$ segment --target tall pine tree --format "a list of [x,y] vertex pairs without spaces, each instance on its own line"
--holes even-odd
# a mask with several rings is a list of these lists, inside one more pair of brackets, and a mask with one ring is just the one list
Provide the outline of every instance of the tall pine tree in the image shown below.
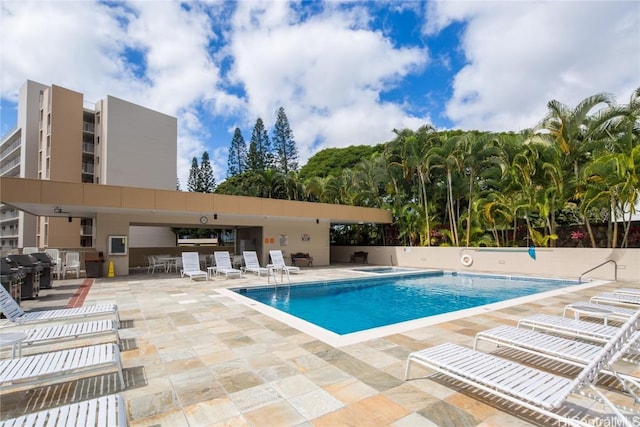
[[278,111],[272,139],[275,153],[275,168],[285,175],[290,171],[297,171],[298,167],[298,155],[297,148],[284,108],[280,107]]
[[251,171],[260,172],[265,170],[271,166],[272,158],[271,148],[269,138],[262,119],[258,118],[252,132],[247,160],[247,169]]
[[198,192],[200,187],[200,176],[198,162],[196,157],[193,157],[188,179],[187,186],[187,190],[190,192]]
[[211,165],[208,153],[207,151],[204,151],[202,155],[200,168],[199,173],[199,192],[208,193],[213,193],[215,189],[215,179]]
[[239,128],[236,128],[230,145],[227,166],[227,177],[230,177],[241,174],[247,170],[247,149],[245,141]]

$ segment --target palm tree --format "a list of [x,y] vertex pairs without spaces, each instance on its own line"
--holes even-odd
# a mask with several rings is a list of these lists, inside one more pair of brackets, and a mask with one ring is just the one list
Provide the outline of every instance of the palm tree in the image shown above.
[[428,162],[429,151],[438,141],[438,135],[432,126],[422,126],[416,133],[406,128],[400,131],[394,130],[397,136],[393,144],[390,144],[393,154],[396,158],[394,163],[402,168],[405,179],[412,181],[417,178],[415,182],[418,188],[418,197],[410,197],[409,200],[418,200],[423,207],[424,219],[426,225],[427,245],[430,245],[431,224],[427,186],[430,180],[429,161]]
[[463,165],[463,160],[457,147],[459,138],[455,136],[444,140],[442,145],[429,149],[426,156],[429,170],[441,170],[445,173],[447,192],[447,210],[449,222],[449,228],[453,245],[458,246],[459,240],[457,224],[458,218],[454,206],[454,196],[453,192],[454,182],[454,173],[461,172]]
[[259,179],[257,184],[258,193],[263,197],[272,198],[280,192],[283,187],[284,183],[284,178],[282,174],[276,170],[271,168],[260,171],[257,175]]
[[459,144],[456,151],[461,158],[462,162],[462,168],[468,181],[467,204],[466,237],[466,246],[470,246],[472,224],[473,214],[473,209],[475,198],[484,185],[484,178],[497,171],[499,177],[505,176],[507,170],[499,143],[497,135],[489,134],[480,134],[476,132],[468,132],[459,138]]
[[564,160],[575,177],[578,178],[580,165],[586,161],[589,147],[586,143],[597,126],[586,126],[591,118],[590,114],[594,109],[612,106],[614,102],[610,94],[601,93],[585,98],[573,109],[555,100],[549,101],[548,106],[549,112],[538,126],[537,129],[548,133],[537,134],[549,139],[565,156]]

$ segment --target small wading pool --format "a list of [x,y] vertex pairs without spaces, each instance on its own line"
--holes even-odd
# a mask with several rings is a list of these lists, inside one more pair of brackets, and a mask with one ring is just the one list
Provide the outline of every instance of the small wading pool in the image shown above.
[[340,335],[362,331],[407,321],[470,308],[515,298],[577,285],[578,281],[503,276],[434,272],[417,274],[370,275],[365,278],[332,281],[286,286],[230,289],[238,294],[267,305]]

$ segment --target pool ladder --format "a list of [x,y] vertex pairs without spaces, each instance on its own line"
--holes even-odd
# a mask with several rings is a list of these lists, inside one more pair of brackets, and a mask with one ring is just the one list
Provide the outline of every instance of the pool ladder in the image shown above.
[[617,281],[617,263],[614,259],[609,259],[588,270],[582,273],[579,277],[578,281],[581,283],[581,280],[584,275],[611,262],[615,263],[614,264],[614,280]]
[[268,283],[270,283],[270,279],[273,274],[274,281],[274,285],[276,288],[278,284],[277,280],[277,276],[276,274],[279,270],[281,274],[281,280],[284,284],[283,278],[284,274],[286,274],[288,285],[290,286],[291,284],[289,272],[286,268],[277,269],[273,268],[269,268],[268,275]]

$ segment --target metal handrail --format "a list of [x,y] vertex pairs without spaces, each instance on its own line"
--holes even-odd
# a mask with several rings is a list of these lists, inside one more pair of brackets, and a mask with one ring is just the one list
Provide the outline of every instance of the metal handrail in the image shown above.
[[613,262],[615,267],[614,272],[614,280],[617,281],[617,263],[615,260],[609,259],[594,267],[582,273],[579,277],[579,283],[581,283],[581,278],[586,274],[610,262]]

